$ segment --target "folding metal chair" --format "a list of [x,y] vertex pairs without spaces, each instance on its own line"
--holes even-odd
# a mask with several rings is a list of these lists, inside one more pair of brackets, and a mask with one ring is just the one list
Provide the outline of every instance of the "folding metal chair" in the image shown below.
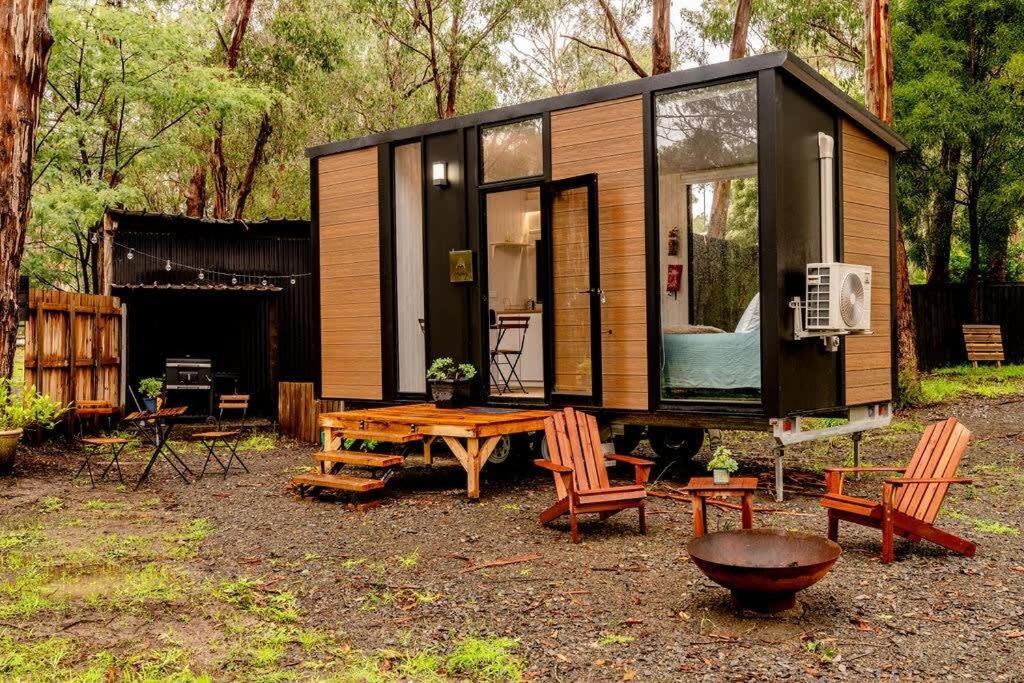
[[123,485],[124,481],[119,462],[120,455],[129,443],[128,439],[117,437],[86,437],[80,439],[83,446],[84,457],[81,465],[72,478],[72,482],[79,477],[84,468],[88,470],[91,487],[95,489],[96,483],[92,469],[92,457],[99,455],[104,449],[109,447],[111,459],[100,475],[100,481],[105,480],[111,468],[116,467],[119,480]]
[[[215,460],[222,469],[224,478],[226,478],[233,462],[235,459],[246,473],[250,472],[237,451],[246,420],[249,401],[249,395],[238,394],[220,395],[218,406],[218,416],[215,430],[193,434],[192,438],[200,442],[207,449],[207,456],[199,478],[204,476],[211,459]],[[226,411],[231,412],[238,411],[241,416],[241,421],[237,429],[223,430],[221,426]],[[225,464],[217,453],[218,443],[222,449],[227,449],[230,454]]]
[[[501,381],[494,384],[499,385],[498,394],[508,393],[512,379],[516,381],[521,392],[526,393],[526,389],[522,382],[518,372],[519,363],[522,356],[530,320],[529,316],[499,316],[494,327],[498,332],[495,342],[495,347],[491,352],[491,363],[501,377]],[[502,348],[503,344],[509,331],[518,331],[518,348],[513,341],[511,346]]]

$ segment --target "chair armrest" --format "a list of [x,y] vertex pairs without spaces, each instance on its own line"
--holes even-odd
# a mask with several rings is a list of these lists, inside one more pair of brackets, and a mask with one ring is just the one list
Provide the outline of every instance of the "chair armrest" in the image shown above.
[[654,461],[649,460],[632,456],[616,454],[611,454],[603,456],[607,459],[639,467],[645,467],[649,468],[654,466]]
[[885,479],[883,483],[896,487],[911,484],[936,484],[940,483],[957,484],[969,484],[973,483],[973,479],[961,478],[902,478],[898,479]]
[[543,459],[537,459],[533,461],[535,465],[542,468],[558,474],[570,474],[573,472],[572,468],[563,465],[557,464],[551,461]]
[[825,473],[833,472],[844,473],[869,472],[904,472],[906,468],[896,467],[829,467],[824,469]]

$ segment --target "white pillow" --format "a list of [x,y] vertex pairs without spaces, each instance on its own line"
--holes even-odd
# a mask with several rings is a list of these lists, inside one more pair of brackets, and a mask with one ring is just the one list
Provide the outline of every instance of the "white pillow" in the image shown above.
[[760,298],[758,293],[752,298],[741,317],[735,329],[735,333],[747,333],[759,330],[760,326],[760,315],[759,304]]

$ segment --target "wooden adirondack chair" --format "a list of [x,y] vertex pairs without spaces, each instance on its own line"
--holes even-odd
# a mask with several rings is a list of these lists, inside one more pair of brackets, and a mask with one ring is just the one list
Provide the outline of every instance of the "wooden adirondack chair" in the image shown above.
[[[540,523],[546,524],[565,514],[569,515],[572,542],[578,543],[580,539],[577,518],[579,514],[598,513],[603,520],[622,510],[632,508],[638,509],[641,533],[646,533],[645,504],[646,493],[645,486],[654,462],[625,455],[605,455],[602,450],[596,417],[566,407],[563,413],[557,413],[545,420],[544,424],[549,460],[537,459],[535,464],[553,473],[558,501],[539,515]],[[605,462],[605,458],[635,466],[635,485],[610,486]]]
[[[969,557],[976,553],[976,544],[934,527],[934,523],[949,485],[971,483],[971,479],[953,478],[969,441],[971,433],[953,417],[927,427],[910,462],[905,469],[881,467],[854,467],[829,468],[825,469],[826,493],[821,500],[821,505],[828,509],[828,539],[838,540],[839,520],[847,521],[880,529],[882,533],[882,562],[887,563],[894,559],[893,537],[897,534],[913,541],[924,539]],[[843,494],[843,475],[849,472],[901,472],[903,477],[884,480],[881,503]]]

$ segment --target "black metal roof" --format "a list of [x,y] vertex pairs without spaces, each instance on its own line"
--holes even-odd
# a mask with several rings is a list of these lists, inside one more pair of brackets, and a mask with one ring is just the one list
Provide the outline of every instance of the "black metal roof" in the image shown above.
[[232,285],[221,283],[202,283],[198,282],[178,283],[154,283],[150,284],[144,283],[135,283],[113,284],[112,289],[133,290],[197,291],[230,292],[280,292],[284,290],[281,286],[270,284],[246,284]]
[[307,148],[306,155],[311,158],[478,125],[486,124],[599,102],[750,74],[767,69],[781,69],[861,125],[897,152],[907,150],[907,144],[892,128],[881,121],[862,105],[842,91],[800,58],[788,51],[781,51],[682,70],[491,110],[440,120],[343,141],[329,143]]
[[255,220],[202,218],[184,215],[120,209],[108,209],[107,214],[118,222],[117,231],[154,232],[164,232],[185,231],[198,228],[209,230],[212,226],[225,232],[294,234],[294,236],[308,236],[310,232],[310,220],[302,218],[281,217],[277,218],[267,217]]

